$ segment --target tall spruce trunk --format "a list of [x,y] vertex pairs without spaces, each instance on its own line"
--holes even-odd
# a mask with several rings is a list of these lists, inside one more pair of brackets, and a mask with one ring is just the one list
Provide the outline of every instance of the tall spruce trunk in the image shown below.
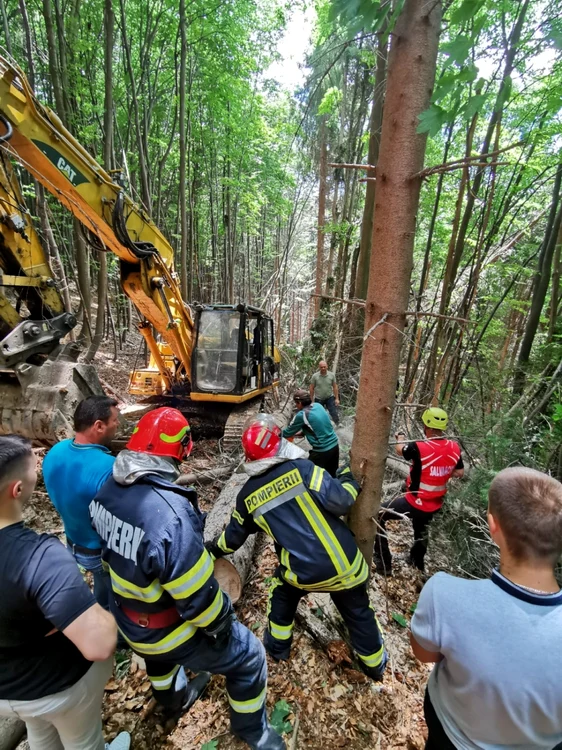
[[[380,131],[383,115],[383,107],[386,88],[387,55],[388,45],[385,25],[378,42],[377,49],[377,63],[376,67],[374,91],[369,129],[368,164],[376,166],[379,157],[380,143]],[[361,229],[360,246],[355,279],[355,295],[361,299],[366,299],[368,288],[372,237],[373,219],[375,200],[375,181],[367,181],[366,186],[366,194]],[[374,177],[372,172],[368,172],[366,177]]]
[[[104,32],[104,136],[103,153],[104,167],[109,172],[113,167],[112,159],[113,149],[113,69],[114,15],[112,0],[104,0],[103,28]],[[107,254],[104,250],[97,253],[99,263],[97,285],[97,310],[94,335],[85,357],[85,362],[92,362],[103,340],[106,304],[108,292],[108,275]]]
[[327,136],[326,131],[325,116],[323,116],[321,125],[320,136],[319,194],[318,203],[317,253],[316,260],[316,294],[314,308],[316,318],[319,314],[322,290],[322,284],[324,269],[324,245],[325,235],[324,231],[325,223],[326,195],[327,165]]
[[180,129],[180,166],[179,170],[180,206],[180,218],[181,222],[180,235],[180,274],[182,297],[188,299],[188,251],[187,247],[188,239],[187,198],[187,157],[186,122],[186,91],[187,49],[185,0],[180,0],[179,11],[180,37],[181,41],[180,50],[180,68],[179,87],[180,115],[179,119]]
[[393,31],[379,154],[372,243],[378,250],[371,255],[369,283],[365,312],[365,336],[357,404],[356,426],[351,451],[352,469],[363,489],[352,512],[350,524],[365,559],[371,563],[376,527],[376,517],[380,502],[400,357],[413,261],[414,238],[421,181],[416,175],[423,167],[427,135],[417,133],[419,115],[428,108],[434,84],[442,8],[440,1],[428,5],[424,0],[407,0]]

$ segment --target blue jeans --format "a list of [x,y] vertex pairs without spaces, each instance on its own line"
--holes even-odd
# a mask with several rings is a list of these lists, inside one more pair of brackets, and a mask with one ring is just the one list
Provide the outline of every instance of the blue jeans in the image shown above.
[[70,548],[78,564],[85,569],[93,573],[94,591],[94,595],[98,603],[105,609],[109,611],[109,598],[111,590],[110,574],[104,570],[102,563],[101,554],[97,553],[91,554],[87,554]]
[[336,397],[332,396],[326,399],[321,399],[315,398],[315,401],[323,406],[329,414],[333,421],[336,426],[340,425],[339,424],[339,416],[337,407],[335,402],[335,398]]

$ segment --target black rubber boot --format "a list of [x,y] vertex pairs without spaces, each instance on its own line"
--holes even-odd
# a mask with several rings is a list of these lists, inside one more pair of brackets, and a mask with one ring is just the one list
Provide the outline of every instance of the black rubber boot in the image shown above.
[[191,708],[196,701],[203,695],[211,679],[211,674],[207,672],[201,672],[190,680],[186,688],[181,707],[174,709],[163,709],[162,713],[167,720],[172,719],[176,721]]
[[282,737],[269,725],[258,741],[248,742],[248,740],[243,737],[238,737],[247,743],[251,750],[286,750],[286,744]]
[[387,664],[388,660],[388,655],[385,649],[382,662],[378,667],[369,667],[361,662],[361,666],[364,673],[374,681],[379,682],[383,680],[383,676],[386,669]]

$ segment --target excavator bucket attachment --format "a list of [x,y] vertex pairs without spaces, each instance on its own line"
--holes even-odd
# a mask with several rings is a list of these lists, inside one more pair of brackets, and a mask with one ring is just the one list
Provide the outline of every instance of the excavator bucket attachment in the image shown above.
[[66,358],[58,358],[40,365],[18,364],[10,371],[2,371],[0,379],[0,434],[14,433],[47,444],[53,444],[57,441],[71,437],[74,433],[73,424],[73,415],[78,402],[91,395],[104,395],[94,365],[77,363]]

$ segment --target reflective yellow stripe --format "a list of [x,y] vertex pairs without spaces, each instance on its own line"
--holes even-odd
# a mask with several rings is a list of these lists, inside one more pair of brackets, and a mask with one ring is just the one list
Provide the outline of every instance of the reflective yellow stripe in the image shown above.
[[264,705],[266,696],[266,688],[264,687],[260,694],[255,698],[249,700],[243,701],[234,700],[227,692],[228,699],[231,707],[236,713],[253,713],[261,710]]
[[257,525],[263,529],[270,537],[274,538],[270,528],[267,522],[264,517],[265,516],[261,516],[257,517],[253,517],[255,518],[253,519]]
[[211,605],[195,618],[188,620],[190,623],[198,627],[206,627],[215,620],[221,611],[224,603],[223,592],[219,589]]
[[352,496],[354,500],[356,499],[358,495],[358,491],[353,485],[348,482],[343,482],[342,485]]
[[181,441],[184,436],[190,431],[190,427],[186,426],[182,428],[177,434],[173,435],[168,435],[165,433],[160,433],[159,438],[164,442],[169,444],[173,444]]
[[287,570],[291,570],[290,565],[289,552],[284,548],[281,549],[280,561],[283,566],[287,568]]
[[233,553],[234,551],[235,550],[229,548],[226,543],[226,529],[221,535],[218,540],[217,544],[222,551],[228,554],[229,553]]
[[174,681],[175,676],[181,667],[177,664],[170,673],[162,676],[154,676],[148,675],[153,688],[153,689],[158,690],[164,690],[169,689],[172,685]]
[[[298,583],[299,588],[309,591],[335,591],[353,588],[368,580],[368,568],[362,554],[358,551],[353,564],[344,574],[319,582],[312,584],[306,584]],[[296,577],[294,582],[288,575],[284,575],[285,580],[289,583],[293,583],[297,584]]]
[[358,653],[359,658],[369,667],[376,667],[380,665],[382,661],[384,653],[384,644],[378,651],[373,654],[369,655],[363,655]]
[[270,619],[269,622],[269,631],[273,637],[279,640],[286,640],[292,637],[293,624],[286,626],[282,626],[275,623]]
[[271,582],[268,594],[268,601],[266,614],[268,618],[269,617],[271,610],[272,598],[274,590],[279,586],[282,585],[282,581],[278,577],[274,577]]
[[240,525],[244,525],[244,520],[240,513],[236,510],[234,510],[232,514],[232,516]]
[[314,503],[308,493],[304,493],[296,498],[298,504],[330,557],[335,568],[339,575],[344,575],[349,567],[349,564],[339,542],[327,522]]
[[184,643],[194,636],[198,629],[189,622],[184,622],[167,636],[156,643],[134,642],[127,638],[127,641],[134,650],[141,654],[154,655],[158,655],[170,652]]
[[147,603],[154,603],[160,599],[164,591],[158,579],[155,579],[148,587],[138,587],[117,575],[111,567],[109,569],[113,591],[121,597],[138,600]]
[[197,563],[191,569],[181,576],[169,582],[163,584],[163,588],[175,599],[183,599],[190,596],[202,587],[211,576],[213,572],[213,560],[205,548]]
[[315,491],[319,491],[321,487],[325,470],[321,467],[315,466],[310,484],[310,488]]

